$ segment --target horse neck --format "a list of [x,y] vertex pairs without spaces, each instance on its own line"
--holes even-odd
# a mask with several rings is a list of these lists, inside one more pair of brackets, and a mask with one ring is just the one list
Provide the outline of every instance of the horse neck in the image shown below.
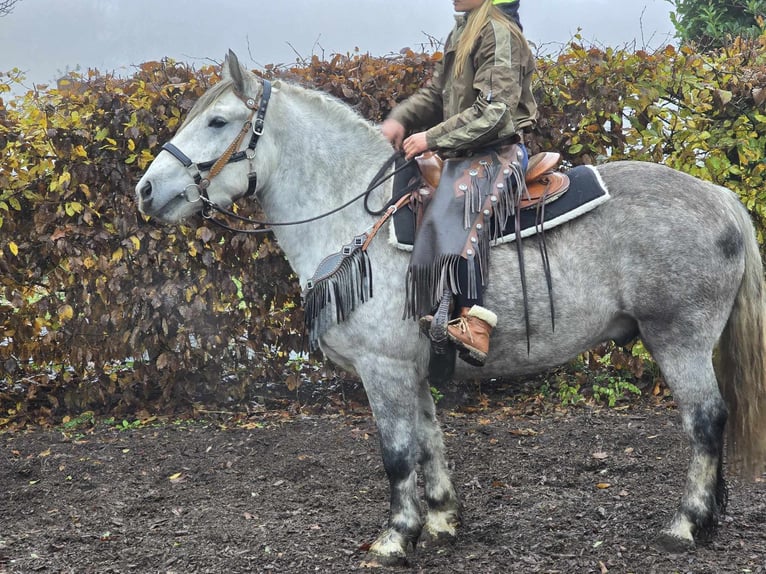
[[[350,109],[292,86],[289,93],[277,99],[266,129],[272,130],[275,161],[261,197],[261,205],[268,219],[274,221],[291,221],[308,219],[335,209],[366,190],[375,175],[391,154],[391,148],[383,138]],[[363,200],[359,200],[337,213],[310,223],[293,226],[276,226],[273,233],[302,283],[312,275],[323,258],[335,252],[369,227],[376,219],[364,211]],[[372,195],[371,206],[381,206],[391,195],[391,183],[387,182]]]

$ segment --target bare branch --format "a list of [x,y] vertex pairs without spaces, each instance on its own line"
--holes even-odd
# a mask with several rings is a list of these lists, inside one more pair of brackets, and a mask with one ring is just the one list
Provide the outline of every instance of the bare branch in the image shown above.
[[0,17],[6,16],[12,12],[16,4],[17,0],[0,0]]

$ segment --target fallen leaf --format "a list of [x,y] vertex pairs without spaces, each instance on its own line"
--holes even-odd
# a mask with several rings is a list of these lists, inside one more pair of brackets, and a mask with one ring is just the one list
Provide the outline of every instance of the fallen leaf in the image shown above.
[[51,241],[55,241],[61,238],[66,237],[68,231],[64,228],[58,228],[51,234],[50,239]]
[[596,484],[596,488],[601,489],[607,489],[611,487],[611,485],[610,483],[602,482]]
[[70,305],[66,304],[59,307],[58,310],[58,316],[60,321],[63,322],[73,319],[73,309]]
[[592,453],[592,455],[593,459],[602,460],[607,459],[609,455],[605,452],[601,451],[597,452]]
[[241,424],[241,428],[248,430],[252,430],[256,429],[263,428],[264,424],[260,422],[249,422],[242,425]]
[[292,392],[296,391],[301,385],[301,381],[296,374],[290,374],[285,378],[285,383],[289,391]]
[[535,436],[541,433],[529,428],[524,429],[514,429],[510,430],[511,434],[519,436]]

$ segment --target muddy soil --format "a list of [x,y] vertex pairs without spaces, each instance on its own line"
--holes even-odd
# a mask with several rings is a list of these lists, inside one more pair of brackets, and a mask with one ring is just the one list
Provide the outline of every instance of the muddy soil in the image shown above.
[[[386,523],[389,493],[373,421],[364,403],[345,402],[342,406],[265,411],[236,419],[217,413],[214,420],[187,422],[162,421],[122,430],[102,423],[87,428],[19,431],[0,435],[0,573],[136,573],[357,572],[364,559],[365,550]],[[545,405],[491,400],[485,394],[471,406],[445,405],[440,411],[454,477],[464,503],[464,526],[455,545],[438,548],[418,548],[404,572],[619,573],[766,573],[766,501],[763,484],[730,480],[730,503],[715,538],[684,554],[665,554],[652,546],[653,538],[671,516],[682,490],[689,453],[681,433],[677,411],[665,402],[641,399],[619,410],[583,406],[566,410]]]

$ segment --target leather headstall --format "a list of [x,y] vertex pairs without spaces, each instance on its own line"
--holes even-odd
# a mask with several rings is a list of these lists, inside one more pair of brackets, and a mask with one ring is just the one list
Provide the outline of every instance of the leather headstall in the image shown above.
[[[184,195],[189,202],[203,201],[202,213],[206,218],[210,213],[211,203],[206,192],[210,182],[227,164],[253,158],[255,154],[255,148],[263,131],[266,113],[271,94],[271,83],[267,80],[263,80],[263,87],[260,102],[256,102],[253,98],[246,98],[239,94],[237,95],[251,111],[240,132],[218,159],[202,162],[194,162],[174,144],[167,142],[162,146],[162,150],[166,151],[178,160],[183,166],[192,171],[194,182],[185,188]],[[248,187],[243,197],[251,196],[255,192],[257,184],[257,175],[254,171],[248,174]],[[251,136],[246,149],[238,150],[249,132]],[[189,190],[195,190],[196,196],[189,194]],[[202,176],[204,172],[208,172],[207,178]]]

